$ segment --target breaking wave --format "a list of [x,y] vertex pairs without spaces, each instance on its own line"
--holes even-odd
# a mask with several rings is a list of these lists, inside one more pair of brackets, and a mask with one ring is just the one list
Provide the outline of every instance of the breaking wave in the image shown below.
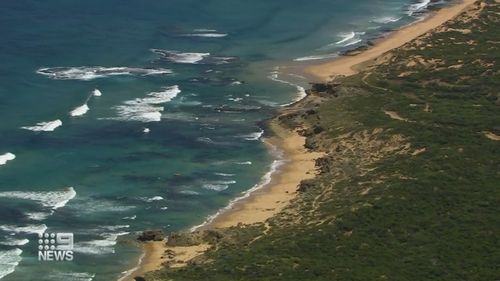
[[207,57],[210,56],[210,53],[189,53],[191,52],[184,53],[175,51],[171,51],[158,49],[151,49],[152,52],[161,56],[162,58],[172,62],[178,63],[191,64],[195,64],[203,60]]
[[57,128],[61,126],[62,126],[62,121],[58,119],[56,120],[45,122],[40,122],[38,123],[34,126],[24,126],[20,128],[22,129],[29,130],[37,132],[42,131],[53,131]]
[[49,275],[50,279],[50,280],[61,281],[92,281],[95,276],[95,274],[84,272],[58,272],[53,274]]
[[230,63],[239,59],[237,57],[229,56],[213,56],[209,53],[180,52],[178,51],[158,49],[151,49],[152,52],[160,56],[160,58],[169,62],[184,64],[213,64],[217,65]]
[[77,107],[70,112],[70,116],[76,117],[77,116],[82,116],[86,113],[88,112],[89,108],[87,104],[86,103],[82,105]]
[[372,22],[382,24],[393,23],[398,21],[402,19],[402,17],[397,17],[385,16],[387,17],[382,17],[372,20]]
[[271,166],[268,172],[261,178],[260,182],[255,185],[250,189],[245,192],[240,196],[230,201],[230,202],[227,206],[220,210],[215,214],[207,217],[205,221],[201,224],[191,228],[191,231],[196,231],[196,230],[209,224],[218,216],[223,213],[229,210],[238,202],[244,199],[249,197],[252,193],[266,186],[271,182],[272,176],[286,161],[280,159],[274,161]]
[[117,243],[117,237],[129,234],[129,232],[120,232],[116,233],[104,233],[99,236],[105,239],[100,239],[94,240],[75,243],[74,247],[74,251],[80,253],[92,255],[111,254],[115,253],[114,247]]
[[305,88],[294,83],[280,79],[279,78],[279,74],[281,74],[277,71],[274,71],[269,74],[271,74],[268,78],[276,82],[277,82],[295,87],[297,90],[296,97],[289,103],[283,104],[280,106],[287,106],[299,101],[306,97],[307,95]]
[[420,12],[424,10],[431,4],[431,0],[419,0],[417,3],[409,5],[407,13],[409,16],[413,16],[415,13]]
[[98,96],[102,96],[102,92],[98,89],[94,89],[92,92],[93,96],[100,97]]
[[21,246],[25,245],[29,243],[29,240],[27,239],[16,239],[8,237],[7,237],[5,241],[1,241],[0,243],[1,245],[10,246]]
[[217,181],[204,183],[202,186],[203,189],[211,190],[216,191],[223,191],[229,188],[229,186],[236,183],[237,182],[232,180],[230,181]]
[[40,224],[42,225],[28,225],[24,226],[4,225],[0,225],[0,230],[10,233],[21,233],[38,234],[42,234],[47,230],[47,226],[44,224]]
[[332,54],[320,55],[316,55],[301,57],[295,59],[293,60],[299,62],[302,61],[320,60],[335,58],[339,56],[338,53],[334,53]]
[[22,259],[21,254],[22,254],[22,250],[18,248],[14,249],[5,251],[0,251],[0,279],[14,272],[16,268]]
[[194,29],[192,33],[183,34],[180,36],[191,37],[196,37],[215,38],[222,38],[228,36],[228,34],[219,32],[217,30],[213,29]]
[[4,165],[9,161],[11,161],[15,159],[17,157],[14,154],[10,153],[6,153],[2,155],[0,155],[0,165]]
[[261,129],[259,132],[255,132],[250,134],[238,136],[246,140],[251,141],[255,141],[260,139],[264,133],[264,130]]
[[118,117],[108,118],[102,118],[104,119],[108,119],[126,121],[153,122],[157,122],[161,121],[162,114],[164,107],[159,104],[167,103],[176,97],[181,91],[177,85],[168,87],[159,92],[151,92],[144,98],[140,98],[132,100],[126,101],[121,105],[113,107],[117,112]]
[[89,67],[83,66],[81,67],[64,67],[42,68],[36,71],[37,73],[57,80],[82,80],[86,81],[101,78],[113,76],[121,76],[125,75],[132,76],[144,76],[155,75],[170,74],[173,72],[169,69],[160,68],[156,69],[148,68],[115,67],[102,67],[98,66],[94,67]]
[[50,208],[54,210],[60,208],[64,207],[68,202],[76,196],[76,192],[73,187],[69,187],[62,191],[36,192],[15,191],[9,192],[0,192],[0,198],[5,198],[22,199],[35,201],[41,204],[42,206]]

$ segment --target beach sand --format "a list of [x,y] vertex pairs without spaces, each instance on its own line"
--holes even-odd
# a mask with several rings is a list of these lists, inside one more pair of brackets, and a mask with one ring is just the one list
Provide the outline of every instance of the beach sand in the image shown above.
[[[264,140],[265,144],[274,147],[279,147],[285,156],[284,163],[272,177],[270,183],[255,191],[250,196],[235,203],[231,208],[217,216],[214,220],[200,228],[200,230],[207,229],[222,228],[244,224],[251,224],[265,221],[280,211],[295,197],[297,188],[301,181],[315,176],[315,160],[323,153],[309,152],[304,148],[305,138],[294,132],[280,126],[277,122],[273,121],[269,125],[273,132],[273,136]],[[120,281],[133,281],[135,276],[142,276],[147,272],[161,269],[163,262],[168,262],[170,267],[180,267],[186,265],[189,260],[201,254],[209,248],[208,244],[180,247],[167,246],[166,241],[142,243],[145,253],[137,269],[129,273],[127,277],[121,279]],[[169,258],[167,252],[173,253],[173,258]]]
[[374,46],[365,51],[353,56],[346,56],[321,64],[308,66],[304,72],[316,79],[323,81],[327,81],[338,76],[343,75],[348,76],[356,73],[365,67],[371,61],[389,51],[396,48],[400,47],[406,43],[424,34],[454,18],[477,0],[463,0],[461,3],[443,8],[431,14],[424,20],[411,24],[392,33],[388,36],[376,42]]
[[[314,177],[315,173],[315,160],[322,154],[309,152],[304,147],[305,139],[296,132],[285,129],[274,121],[270,125],[274,134],[271,138],[264,139],[267,145],[277,147],[283,151],[286,162],[272,177],[271,182],[266,186],[253,192],[249,197],[237,202],[228,210],[223,212],[201,229],[221,228],[245,224],[264,222],[284,208],[295,196],[298,185],[303,180]],[[460,3],[438,10],[424,20],[405,27],[380,40],[371,48],[355,56],[346,56],[318,65],[309,65],[304,72],[315,78],[324,81],[329,80],[339,75],[351,75],[367,66],[369,62],[389,51],[399,47],[452,19],[473,4],[476,0],[464,0]],[[137,270],[131,273],[125,280],[134,280],[133,276],[139,276],[149,271],[153,271],[162,268],[162,263],[167,261],[165,252],[169,250],[175,254],[175,261],[170,266],[183,266],[192,258],[203,253],[208,248],[205,244],[189,247],[167,247],[165,242],[152,242],[144,245],[145,254]]]
[[315,176],[315,160],[320,157],[323,153],[311,152],[307,151],[304,147],[305,139],[297,133],[284,128],[275,121],[270,123],[274,136],[264,140],[267,145],[277,147],[282,150],[285,157],[285,162],[273,176],[269,184],[253,192],[250,197],[242,200],[233,205],[231,209],[222,213],[213,220],[207,227],[210,228],[221,228],[233,226],[240,224],[251,224],[265,221],[283,209],[295,196],[299,185],[301,181]]

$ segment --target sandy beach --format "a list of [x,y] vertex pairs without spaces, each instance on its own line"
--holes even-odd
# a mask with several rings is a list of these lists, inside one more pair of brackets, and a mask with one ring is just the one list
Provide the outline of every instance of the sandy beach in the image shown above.
[[327,81],[337,76],[341,75],[348,76],[354,74],[367,65],[367,63],[376,58],[393,49],[397,48],[454,18],[477,0],[463,0],[461,3],[443,8],[431,14],[424,20],[411,24],[392,33],[386,37],[376,42],[374,46],[359,54],[352,56],[346,56],[321,64],[308,66],[305,70],[305,73],[313,77],[322,81]]
[[[274,121],[270,123],[274,136],[264,140],[268,146],[275,146],[283,151],[285,162],[273,176],[269,184],[255,191],[249,197],[235,203],[227,211],[223,212],[202,228],[221,228],[233,226],[240,224],[250,224],[265,221],[284,208],[295,196],[298,185],[303,180],[314,177],[315,173],[315,160],[322,154],[309,152],[304,147],[305,138],[293,131],[287,130]],[[458,15],[469,6],[473,4],[476,0],[464,0],[463,2],[439,10],[431,14],[424,20],[405,27],[380,40],[371,48],[355,56],[346,56],[318,65],[311,65],[306,68],[305,72],[315,78],[324,81],[329,80],[339,75],[353,75],[372,60],[393,49],[397,48],[452,19]],[[191,247],[167,247],[164,242],[154,242],[144,246],[145,254],[138,269],[130,274],[125,280],[134,280],[133,276],[142,275],[147,272],[159,269],[165,260],[165,251],[169,250],[175,252],[177,260],[183,261],[170,266],[183,266],[190,259],[204,252],[208,247],[204,244]]]
[[[235,226],[239,224],[251,224],[265,221],[280,211],[295,197],[297,188],[301,181],[315,176],[315,160],[323,154],[315,152],[309,152],[304,148],[305,138],[295,132],[285,129],[275,122],[268,124],[272,128],[273,136],[264,140],[267,146],[279,147],[285,157],[285,162],[273,176],[269,183],[256,190],[248,197],[234,203],[231,208],[217,216],[209,223],[200,228],[200,230]],[[139,266],[120,281],[133,281],[135,276],[141,276],[147,272],[160,269],[163,263],[167,261],[165,252],[169,251],[174,254],[176,260],[170,260],[170,267],[180,267],[186,265],[189,260],[203,253],[210,246],[206,244],[184,247],[175,247],[167,246],[165,241],[143,242],[143,249],[145,253],[140,262]]]
[[251,224],[265,221],[280,211],[295,197],[297,188],[301,181],[315,176],[315,160],[322,155],[321,153],[309,152],[304,148],[305,138],[296,133],[286,129],[273,121],[270,125],[272,129],[274,136],[264,140],[267,145],[277,147],[282,150],[285,156],[285,162],[273,176],[271,182],[267,185],[253,192],[250,197],[242,200],[233,205],[231,209],[217,216],[207,227],[210,228],[221,228],[233,226],[240,224]]

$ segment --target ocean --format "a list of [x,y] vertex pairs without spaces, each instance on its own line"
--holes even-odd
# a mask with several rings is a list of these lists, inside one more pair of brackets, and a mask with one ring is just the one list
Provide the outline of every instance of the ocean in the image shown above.
[[[313,1],[171,0],[156,1],[76,0],[52,1],[17,0],[0,2],[0,228],[0,280],[117,280],[136,264],[142,252],[132,241],[143,229],[158,228],[166,232],[186,230],[201,224],[237,198],[264,185],[282,160],[280,154],[266,148],[261,139],[266,133],[262,124],[282,107],[303,97],[308,80],[295,71],[300,65],[330,59],[382,36],[394,29],[420,19],[431,7],[444,3],[427,0],[317,0]],[[39,261],[39,234],[50,233],[72,233],[74,237],[74,259],[70,261]]]

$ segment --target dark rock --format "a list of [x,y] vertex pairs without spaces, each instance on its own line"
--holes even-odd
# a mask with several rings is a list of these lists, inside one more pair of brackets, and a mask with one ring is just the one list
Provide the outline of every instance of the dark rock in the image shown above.
[[211,243],[215,243],[223,239],[224,236],[222,232],[215,230],[205,230],[203,236],[204,240]]
[[165,237],[162,231],[160,230],[145,230],[138,238],[139,241],[144,241],[142,242],[149,241],[160,241],[164,240]]
[[309,137],[307,138],[306,138],[305,142],[304,147],[311,150],[314,150],[318,148],[318,144],[317,143],[313,138]]
[[146,281],[146,279],[145,278],[140,276],[138,276],[134,277],[134,280],[137,281]]
[[315,126],[313,129],[313,133],[315,134],[319,134],[325,130],[320,126]]
[[297,190],[299,192],[305,192],[315,187],[316,185],[314,179],[308,179],[310,180],[305,180],[301,181]]
[[317,159],[316,158],[315,164],[319,169],[320,174],[323,174],[328,173],[333,170],[333,161],[328,157],[321,157]]
[[321,94],[326,94],[330,95],[335,94],[336,90],[336,88],[341,84],[337,82],[330,82],[328,83],[315,83],[311,84],[311,90],[316,93]]
[[313,109],[310,109],[305,112],[307,116],[308,115],[312,115],[317,113],[317,110]]

